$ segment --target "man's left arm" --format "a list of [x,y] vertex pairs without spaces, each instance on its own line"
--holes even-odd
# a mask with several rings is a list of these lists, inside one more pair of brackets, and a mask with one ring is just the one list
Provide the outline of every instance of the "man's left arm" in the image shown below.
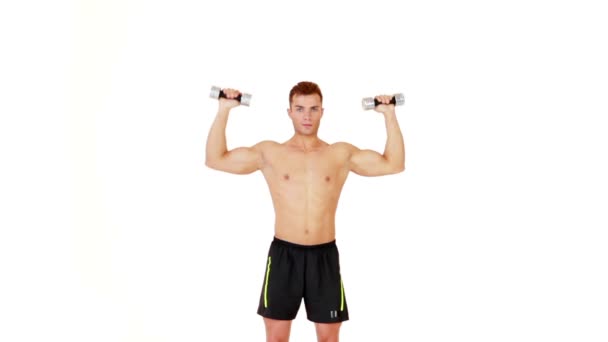
[[383,155],[373,150],[361,150],[353,146],[350,158],[350,170],[362,176],[379,176],[398,173],[405,170],[405,151],[404,140],[398,122],[395,111],[395,106],[392,104],[388,104],[391,98],[390,96],[378,96],[377,98],[382,104],[378,105],[375,110],[383,114],[385,119],[387,139]]

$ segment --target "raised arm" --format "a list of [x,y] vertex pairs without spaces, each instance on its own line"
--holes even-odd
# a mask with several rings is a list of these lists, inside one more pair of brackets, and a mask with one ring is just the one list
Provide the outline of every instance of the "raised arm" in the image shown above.
[[262,167],[262,155],[264,147],[269,143],[265,140],[251,147],[239,147],[228,151],[227,147],[225,131],[230,110],[239,105],[238,101],[233,99],[238,96],[239,92],[231,89],[223,89],[228,99],[220,98],[218,112],[209,132],[206,145],[206,155],[205,162],[206,166],[217,170],[235,174],[248,174],[254,172]]
[[[366,149],[362,150],[349,144],[351,152],[350,157],[350,170],[362,176],[379,176],[398,173],[405,170],[405,149],[403,137],[395,113],[395,106],[391,104],[389,105],[384,104],[377,106],[375,110],[384,114],[386,127],[387,137],[384,153],[382,154],[372,150]],[[388,103],[390,96],[378,96],[377,98],[384,103]]]

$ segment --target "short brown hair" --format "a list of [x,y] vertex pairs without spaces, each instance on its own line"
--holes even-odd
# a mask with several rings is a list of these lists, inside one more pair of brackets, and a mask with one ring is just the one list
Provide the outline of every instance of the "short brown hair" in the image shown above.
[[323,97],[322,92],[317,84],[313,82],[303,81],[295,85],[291,90],[289,94],[289,102],[290,106],[295,95],[308,95],[319,94],[322,103]]

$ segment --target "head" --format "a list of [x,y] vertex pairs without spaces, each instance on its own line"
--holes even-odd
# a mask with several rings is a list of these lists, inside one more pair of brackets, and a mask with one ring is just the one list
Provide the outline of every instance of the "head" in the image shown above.
[[316,135],[319,127],[321,118],[324,110],[322,106],[323,95],[318,85],[312,82],[308,82],[304,81],[299,83],[292,88],[289,94],[289,105],[288,114],[292,121],[297,134],[306,135]]

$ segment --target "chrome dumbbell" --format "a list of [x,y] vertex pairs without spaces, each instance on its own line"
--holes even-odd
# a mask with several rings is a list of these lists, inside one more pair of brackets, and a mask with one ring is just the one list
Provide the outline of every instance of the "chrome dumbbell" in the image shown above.
[[[364,110],[369,110],[374,108],[380,104],[381,104],[379,101],[374,98],[370,97],[366,97],[368,98],[363,98],[362,102],[362,106]],[[396,94],[394,94],[389,103],[390,104],[399,105],[403,105],[405,101],[405,99],[404,94],[400,93]]]
[[[214,86],[212,86],[210,94],[210,97],[214,99],[225,98],[226,98],[225,94],[220,87]],[[250,105],[252,95],[245,93],[240,93],[242,94],[238,95],[235,99],[239,101],[241,105],[248,106]]]

